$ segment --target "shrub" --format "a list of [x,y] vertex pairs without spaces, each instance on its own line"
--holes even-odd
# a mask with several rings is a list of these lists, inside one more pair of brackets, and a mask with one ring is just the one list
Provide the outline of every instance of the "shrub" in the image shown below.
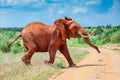
[[10,31],[1,31],[0,34],[0,52],[6,53],[7,52],[12,51],[10,52],[15,53],[24,52],[25,50],[24,46],[20,44],[21,39],[19,39],[14,43],[12,44],[11,48],[8,48],[8,44],[15,39],[15,38],[19,33],[20,32]]
[[94,32],[94,35],[101,35],[103,32],[103,30],[101,26],[98,26]]
[[11,46],[10,51],[15,54],[22,52],[25,52],[25,50],[24,46],[20,44],[20,41],[22,40],[19,40],[17,41]]
[[7,46],[9,42],[8,43],[9,37],[8,36],[4,36],[1,32],[0,34],[0,51],[4,53],[9,52],[9,48]]
[[120,32],[117,32],[113,33],[113,34],[110,39],[111,42],[114,43],[120,43]]
[[107,38],[102,38],[102,44],[106,44],[106,43],[110,42],[110,37],[105,37]]
[[93,44],[102,45],[101,39],[100,35],[96,35],[98,36],[92,36],[94,37],[90,38],[90,40]]

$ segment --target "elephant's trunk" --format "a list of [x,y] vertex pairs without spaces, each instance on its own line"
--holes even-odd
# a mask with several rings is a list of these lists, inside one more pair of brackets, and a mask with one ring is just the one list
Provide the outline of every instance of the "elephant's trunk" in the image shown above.
[[96,49],[99,54],[100,52],[100,51],[97,46],[93,45],[90,41],[89,38],[84,38],[85,42],[90,46]]
[[93,45],[90,41],[89,38],[93,33],[95,31],[92,31],[90,35],[88,34],[87,33],[80,25],[80,28],[78,30],[78,35],[79,35],[84,38],[85,42],[90,46],[97,50],[98,53],[100,53],[100,52],[97,46]]

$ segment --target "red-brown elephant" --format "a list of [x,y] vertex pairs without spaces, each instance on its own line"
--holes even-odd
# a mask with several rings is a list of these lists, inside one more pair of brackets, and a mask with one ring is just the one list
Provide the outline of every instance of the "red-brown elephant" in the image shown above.
[[85,30],[76,22],[70,18],[66,17],[64,18],[66,19],[57,19],[54,23],[53,25],[49,26],[39,22],[34,22],[29,24],[25,27],[24,28],[20,34],[13,42],[11,42],[9,46],[14,42],[20,37],[22,37],[24,45],[27,51],[23,57],[22,56],[22,61],[26,64],[30,64],[31,62],[31,58],[35,51],[36,52],[49,52],[50,60],[48,62],[49,64],[53,64],[54,62],[55,57],[56,53],[57,49],[58,50],[64,55],[67,60],[69,64],[69,68],[70,67],[76,66],[75,65],[72,60],[69,53],[66,42],[67,37],[68,39],[71,38],[76,38],[76,35],[79,35],[84,38],[85,42],[89,45],[94,48],[98,51],[99,54],[100,52],[97,46],[93,45],[89,40],[89,36]]

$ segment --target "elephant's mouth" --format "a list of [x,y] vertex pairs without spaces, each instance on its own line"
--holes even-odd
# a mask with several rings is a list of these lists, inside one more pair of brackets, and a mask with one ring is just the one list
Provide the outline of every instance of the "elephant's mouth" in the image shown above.
[[72,33],[74,32],[70,31],[67,33],[67,37],[68,39],[72,38],[76,38],[77,36],[76,37],[77,33]]

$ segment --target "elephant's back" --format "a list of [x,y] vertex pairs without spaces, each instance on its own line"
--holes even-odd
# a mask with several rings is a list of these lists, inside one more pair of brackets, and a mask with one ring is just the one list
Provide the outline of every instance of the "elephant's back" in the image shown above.
[[31,23],[27,25],[23,28],[23,32],[25,30],[30,30],[28,31],[35,29],[36,30],[43,29],[48,30],[49,29],[48,25],[45,24],[40,22],[35,22]]
[[40,22],[35,22],[31,23],[25,26],[22,31],[22,35],[26,34],[27,33],[32,33],[33,35],[36,34],[34,35],[39,34],[40,34],[40,32],[43,34],[49,32],[50,28],[49,26],[44,24]]
[[50,41],[50,31],[51,27],[39,22],[36,22],[29,24],[24,28],[23,29],[21,33],[22,35],[23,40],[31,42],[29,40],[33,39],[34,42],[35,40],[36,45],[39,47],[39,51],[46,51]]

